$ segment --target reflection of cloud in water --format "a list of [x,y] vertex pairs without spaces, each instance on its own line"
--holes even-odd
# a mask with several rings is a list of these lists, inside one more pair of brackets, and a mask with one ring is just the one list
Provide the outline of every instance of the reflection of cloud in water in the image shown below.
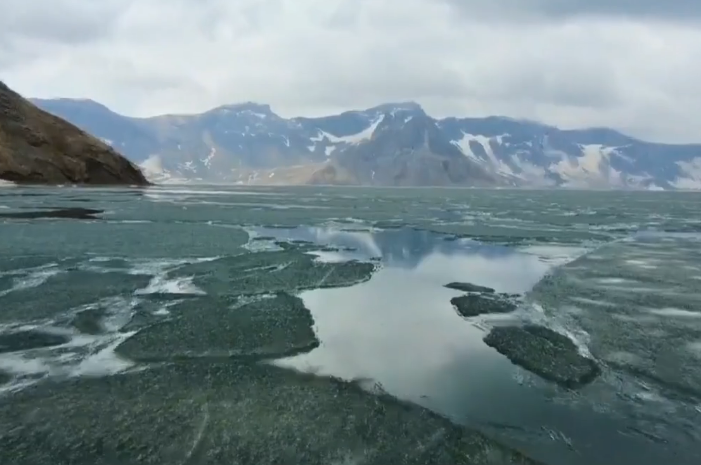
[[419,263],[417,272],[434,279],[434,284],[445,284],[451,281],[465,281],[475,284],[491,287],[499,292],[520,293],[530,290],[545,274],[551,267],[534,257],[513,253],[496,256],[478,254],[479,249],[474,252],[451,255],[443,253],[434,253],[427,256]]
[[[446,240],[446,236],[427,231],[408,229],[356,231],[345,231],[340,229],[323,227],[267,228],[254,228],[254,233],[259,236],[269,236],[285,240],[304,240],[319,244],[357,249],[355,254],[349,254],[347,258],[363,258],[380,257],[387,266],[411,268],[419,266],[433,266],[430,261],[425,264],[421,263],[427,259],[440,260],[439,256],[444,256],[446,261],[442,265],[461,268],[452,271],[465,273],[464,277],[450,275],[452,280],[464,279],[494,279],[497,283],[504,280],[503,272],[507,277],[521,273],[543,273],[545,269],[568,261],[582,253],[580,248],[572,249],[564,247],[553,249],[534,250],[528,255],[535,260],[520,259],[516,262],[508,263],[497,262],[500,257],[524,257],[524,254],[516,254],[513,250],[505,247],[481,245],[469,240]],[[473,261],[472,265],[459,264],[455,257],[465,257],[469,255]],[[544,257],[548,257],[556,252],[557,260],[546,260],[544,264],[536,263]],[[513,269],[514,266],[525,266],[531,268],[521,270]],[[330,260],[338,260],[339,256],[323,258]],[[531,281],[529,286],[536,283]]]
[[463,359],[468,366],[489,355],[497,355],[482,342],[483,332],[460,318],[450,304],[450,298],[461,293],[442,287],[450,281],[466,281],[494,287],[502,292],[523,292],[531,288],[550,268],[536,257],[507,251],[498,256],[490,257],[473,248],[454,255],[438,252],[428,253],[410,269],[395,261],[386,264],[369,282],[348,288],[307,291],[301,295],[314,317],[317,333],[323,345],[312,352],[281,363],[302,369],[349,378],[371,378],[379,381],[393,393],[413,399],[428,393],[437,378],[454,376],[444,366]]
[[368,232],[348,232],[323,228],[308,228],[314,234],[314,238],[313,242],[319,243],[341,245],[349,247],[353,247],[370,257],[380,257],[384,254],[377,243],[373,234]]
[[519,317],[513,315],[485,316],[469,321],[462,319],[451,306],[450,299],[462,293],[443,286],[451,281],[466,282],[495,288],[497,292],[520,293],[529,291],[554,265],[536,252],[548,252],[560,257],[572,252],[563,248],[536,250],[525,253],[504,246],[484,245],[468,240],[445,240],[445,236],[430,232],[407,229],[380,231],[347,231],[317,228],[258,228],[255,234],[290,240],[304,240],[326,245],[355,248],[356,252],[319,252],[323,261],[353,258],[381,257],[383,265],[368,282],[347,288],[313,290],[300,294],[313,315],[316,332],[321,342],[320,347],[309,353],[275,362],[280,365],[324,375],[331,375],[347,379],[369,379],[379,382],[391,394],[427,405],[445,414],[461,416],[480,411],[480,405],[488,405],[496,399],[513,397],[521,385],[513,373],[520,373],[504,358],[481,341],[485,333],[478,325]]
[[319,252],[321,259],[338,261],[345,258],[381,257],[384,266],[368,282],[347,288],[314,290],[301,295],[314,317],[316,329],[322,345],[314,351],[278,363],[304,370],[347,378],[369,378],[379,381],[393,394],[416,400],[434,390],[437,383],[447,383],[454,373],[446,367],[457,363],[472,371],[475,376],[484,376],[484,370],[494,371],[493,363],[503,363],[502,358],[482,342],[482,330],[459,317],[450,303],[451,298],[462,293],[443,286],[451,281],[466,282],[495,288],[498,292],[523,293],[531,289],[553,266],[534,254],[525,254],[503,246],[484,245],[464,240],[446,241],[445,236],[430,232],[405,229],[382,231],[352,231],[315,227],[287,228],[257,228],[255,234],[290,240],[304,240],[326,245],[355,248],[356,252]]
[[[315,330],[321,342],[320,347],[309,353],[278,361],[276,364],[322,375],[331,375],[346,379],[368,379],[380,383],[390,394],[422,404],[459,422],[474,425],[489,432],[494,437],[550,463],[603,463],[622,442],[618,432],[623,426],[605,414],[571,405],[572,400],[567,394],[514,366],[506,359],[483,343],[484,332],[474,324],[459,317],[450,304],[450,298],[462,293],[442,286],[450,281],[465,281],[493,287],[502,292],[523,292],[531,288],[552,266],[533,255],[518,253],[512,249],[453,243],[454,253],[433,249],[410,260],[411,267],[398,260],[382,260],[386,264],[368,282],[347,288],[313,290],[300,294],[315,319]],[[585,454],[585,460],[574,460],[572,443],[577,447],[597,442],[601,447]],[[626,448],[636,451],[633,458],[642,460],[651,450],[639,447],[634,439],[623,439],[632,442]],[[386,259],[386,246],[397,251],[403,244],[376,241]],[[577,409],[578,422],[572,422],[573,409]],[[493,321],[489,315],[472,321]],[[564,402],[553,402],[553,397],[563,396]]]
[[346,289],[309,291],[302,294],[306,306],[312,311],[322,346],[312,352],[286,361],[285,364],[345,378],[369,378],[379,381],[393,393],[413,398],[424,395],[429,383],[446,363],[456,358],[466,357],[490,350],[481,342],[481,331],[460,320],[449,303],[450,298],[458,293],[417,278],[416,274],[401,268],[387,268],[382,270],[369,282]]

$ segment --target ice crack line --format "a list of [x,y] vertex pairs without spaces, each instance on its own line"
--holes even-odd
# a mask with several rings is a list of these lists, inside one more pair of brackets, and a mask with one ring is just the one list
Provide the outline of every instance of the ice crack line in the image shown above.
[[197,430],[197,433],[190,448],[188,452],[181,463],[181,465],[187,465],[191,460],[196,451],[200,446],[205,435],[206,429],[208,425],[209,421],[209,406],[206,401],[202,409],[203,413],[201,422]]

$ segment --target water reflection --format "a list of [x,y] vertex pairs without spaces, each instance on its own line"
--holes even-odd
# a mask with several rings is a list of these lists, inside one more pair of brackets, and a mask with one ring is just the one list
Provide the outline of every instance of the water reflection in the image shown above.
[[[528,269],[514,271],[530,275],[532,279],[527,279],[526,290],[536,283],[547,269],[546,265],[535,263],[539,261],[535,255],[528,258],[506,247],[484,245],[468,239],[455,239],[427,231],[408,229],[385,230],[369,229],[344,230],[335,228],[319,227],[274,228],[259,227],[252,230],[256,235],[288,240],[305,241],[352,250],[344,252],[340,255],[324,254],[328,257],[340,256],[359,259],[380,258],[386,266],[401,268],[416,268],[428,257],[450,259],[451,263],[442,263],[455,268],[453,272],[468,273],[476,279],[490,279],[497,276],[482,277],[480,272],[482,268],[496,270],[491,264],[493,259],[508,259],[517,261],[496,264],[500,270],[508,266],[524,266]],[[450,279],[455,280],[455,276],[446,272]],[[478,257],[483,259],[482,263],[474,262]],[[520,282],[523,278],[517,278],[508,280]],[[515,283],[504,284],[512,287]],[[472,278],[464,277],[463,280]]]
[[296,368],[346,378],[368,378],[378,381],[388,390],[397,395],[414,400],[429,398],[435,387],[454,377],[453,366],[458,359],[468,368],[477,364],[484,366],[486,358],[501,364],[502,358],[482,342],[483,330],[460,317],[451,306],[450,299],[462,293],[444,287],[448,282],[460,281],[493,287],[499,292],[524,293],[534,286],[550,268],[535,256],[519,253],[505,247],[485,246],[469,241],[446,241],[444,237],[433,233],[412,230],[368,231],[343,231],[311,227],[286,230],[262,228],[256,232],[261,235],[308,241],[333,246],[354,248],[353,252],[324,252],[321,258],[381,258],[382,267],[369,282],[348,288],[314,290],[300,294],[314,317],[317,333],[323,345],[318,350],[283,362]]
[[465,252],[451,256],[438,251],[424,256],[413,268],[402,267],[396,259],[387,264],[367,283],[343,289],[327,289],[305,292],[301,296],[314,316],[317,332],[323,347],[287,362],[296,367],[346,378],[370,378],[381,382],[385,388],[398,395],[415,400],[431,393],[433,384],[442,383],[454,375],[446,367],[452,365],[457,358],[470,366],[487,357],[501,359],[482,342],[483,331],[459,317],[449,302],[451,298],[462,293],[442,287],[450,281],[467,281],[491,286],[502,292],[524,292],[540,278],[548,268],[534,257],[512,253],[490,259],[475,252]]
[[[447,241],[441,235],[409,230],[375,231],[343,231],[320,228],[297,228],[289,230],[261,229],[258,234],[282,238],[311,241],[326,245],[355,248],[356,252],[337,252],[335,258],[379,257],[383,266],[368,282],[348,288],[313,290],[300,295],[313,315],[321,346],[312,352],[275,363],[304,371],[350,379],[363,379],[378,383],[392,395],[421,404],[458,422],[474,426],[546,463],[586,464],[607,462],[615,456],[620,464],[658,463],[668,453],[653,443],[622,434],[626,427],[626,420],[595,409],[602,386],[589,386],[584,394],[567,393],[513,366],[503,357],[483,343],[483,322],[492,323],[495,316],[464,320],[454,311],[449,300],[461,292],[442,287],[448,282],[459,281],[492,287],[499,292],[524,293],[531,289],[553,266],[535,256],[504,247],[483,245],[468,241]],[[589,399],[580,403],[582,394]]]
[[332,252],[334,258],[380,258],[383,267],[368,282],[348,288],[313,290],[300,295],[313,315],[321,346],[310,353],[276,362],[281,365],[304,371],[350,379],[368,379],[378,383],[390,394],[421,404],[463,423],[479,422],[483,419],[511,424],[519,420],[483,410],[498,398],[522,400],[511,391],[519,388],[518,370],[504,358],[483,343],[484,331],[477,322],[490,316],[466,321],[451,307],[450,299],[462,293],[444,287],[448,282],[459,281],[494,287],[498,292],[525,293],[551,268],[534,255],[522,254],[504,247],[486,246],[470,241],[446,241],[443,236],[420,231],[406,230],[374,231],[343,231],[320,228],[297,228],[292,230],[260,230],[260,234],[314,242],[326,245],[355,248],[355,252]]

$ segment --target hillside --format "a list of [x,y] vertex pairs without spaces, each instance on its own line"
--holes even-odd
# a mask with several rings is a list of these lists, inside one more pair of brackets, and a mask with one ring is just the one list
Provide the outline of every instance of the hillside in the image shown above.
[[112,185],[116,184],[137,185],[145,185],[149,183],[136,165],[119,154],[108,145],[60,118],[40,109],[0,82],[0,179],[17,183],[62,184],[64,183]]

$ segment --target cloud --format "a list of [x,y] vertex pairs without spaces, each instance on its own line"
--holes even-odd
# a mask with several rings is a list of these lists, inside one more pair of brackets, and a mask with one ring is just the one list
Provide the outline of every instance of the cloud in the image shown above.
[[473,0],[443,0],[459,11],[471,16],[473,14],[488,15],[493,19],[513,19],[522,20],[526,18],[533,20],[557,20],[587,17],[639,18],[656,20],[689,21],[695,21],[701,18],[701,3],[695,0],[670,0],[663,2],[652,0],[520,0],[493,0],[489,1]]
[[317,115],[392,101],[416,100],[433,116],[498,114],[539,120],[564,127],[609,126],[649,140],[676,141],[701,141],[697,128],[701,113],[701,2],[682,0],[663,2],[619,0],[581,2],[573,0],[401,0],[353,0],[71,0],[0,0],[0,77],[25,95],[41,97],[89,97],[127,115],[197,112],[222,104],[251,100],[269,103],[280,115]]
[[107,0],[100,2],[88,2],[81,0],[55,0],[50,3],[46,1],[2,0],[0,4],[2,11],[0,18],[0,26],[2,30],[1,40],[56,41],[66,43],[76,43],[99,38],[109,33],[110,22],[100,23],[106,13],[113,18],[121,13],[121,3],[115,0]]

